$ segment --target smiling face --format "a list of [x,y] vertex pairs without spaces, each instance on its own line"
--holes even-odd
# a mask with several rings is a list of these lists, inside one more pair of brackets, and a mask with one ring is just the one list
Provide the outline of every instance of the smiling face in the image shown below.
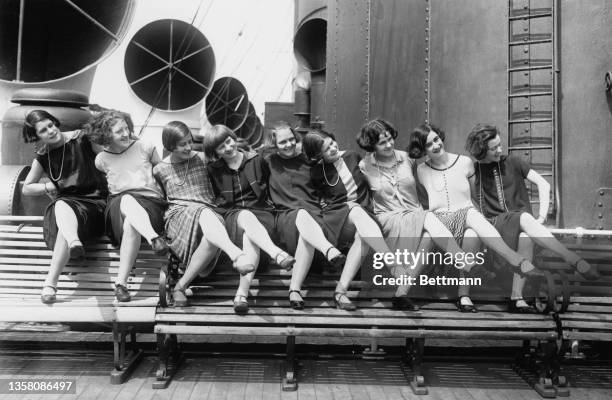
[[427,137],[427,140],[425,146],[426,155],[430,157],[431,159],[435,159],[441,157],[444,153],[444,143],[435,131],[430,131]]
[[178,141],[176,142],[174,150],[172,152],[173,157],[179,160],[185,160],[191,157],[193,142],[192,134],[188,134]]
[[374,146],[374,150],[376,157],[381,159],[393,157],[394,153],[394,141],[393,137],[388,133],[390,132],[385,131],[384,134],[379,136],[379,140]]
[[499,162],[501,159],[503,149],[501,143],[501,138],[497,135],[491,139],[486,143],[487,151],[484,158],[480,161],[484,163]]
[[114,146],[118,149],[122,149],[127,148],[131,144],[133,140],[131,136],[131,132],[128,127],[127,123],[122,119],[117,119],[114,124],[111,128],[111,139]]
[[48,145],[52,145],[60,143],[63,139],[62,135],[58,127],[51,120],[47,119],[43,119],[35,124],[36,134],[40,140],[44,143]]
[[328,163],[332,163],[336,161],[340,158],[340,153],[336,141],[330,138],[325,138],[321,150],[322,158],[324,162]]
[[233,159],[237,154],[237,145],[234,139],[229,135],[220,145],[215,148],[216,155],[221,158],[226,159],[224,160]]
[[296,147],[297,142],[295,137],[291,130],[286,128],[276,130],[276,137],[275,144],[278,150],[278,154],[283,157],[288,158],[292,157],[296,155]]

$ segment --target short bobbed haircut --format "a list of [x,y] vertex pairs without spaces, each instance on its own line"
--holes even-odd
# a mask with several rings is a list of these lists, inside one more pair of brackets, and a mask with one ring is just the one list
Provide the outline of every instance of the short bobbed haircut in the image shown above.
[[220,145],[229,137],[230,137],[237,141],[237,136],[231,129],[224,125],[219,124],[213,126],[203,137],[203,146],[205,154],[208,159],[214,160],[219,158],[216,153],[216,148]]
[[469,154],[477,160],[481,160],[485,158],[488,150],[488,142],[500,134],[496,126],[490,124],[478,123],[471,131],[468,136],[465,147]]
[[314,163],[320,161],[322,158],[322,150],[325,139],[330,138],[335,141],[336,139],[333,134],[322,129],[310,129],[303,138],[302,143],[302,148],[304,153],[309,160]]
[[426,145],[428,136],[431,131],[435,132],[440,138],[443,142],[445,139],[445,133],[441,129],[436,126],[432,124],[427,123],[423,123],[414,129],[411,135],[409,140],[409,144],[406,150],[410,158],[417,159],[422,158],[426,153]]
[[25,143],[29,143],[36,142],[40,139],[37,134],[36,129],[36,124],[44,120],[48,120],[52,121],[55,126],[59,128],[60,126],[60,121],[54,116],[48,112],[44,110],[31,110],[27,115],[24,122],[22,130],[22,137]]
[[267,131],[266,136],[264,142],[265,147],[270,148],[277,148],[276,141],[277,143],[277,135],[279,131],[284,130],[289,130],[292,134],[297,142],[301,142],[301,137],[290,124],[284,121],[280,121],[275,123],[272,128]]
[[192,135],[190,130],[186,124],[180,121],[171,121],[165,125],[162,131],[162,142],[164,149],[170,152],[174,151],[177,147],[177,143]]
[[85,133],[92,142],[102,146],[109,146],[112,142],[112,128],[117,122],[123,120],[126,124],[130,132],[130,135],[133,136],[134,130],[134,125],[130,115],[124,112],[115,110],[104,110],[92,116],[88,124],[84,128]]
[[392,124],[385,120],[380,118],[377,118],[365,123],[356,137],[357,145],[367,152],[375,152],[375,146],[386,131],[394,139],[398,137],[398,132]]

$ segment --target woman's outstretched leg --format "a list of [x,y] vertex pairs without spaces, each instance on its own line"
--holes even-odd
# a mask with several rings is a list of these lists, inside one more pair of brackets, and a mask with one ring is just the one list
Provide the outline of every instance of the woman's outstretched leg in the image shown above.
[[[477,309],[474,305],[470,297],[470,285],[458,285],[458,301],[457,306],[460,312],[477,312]],[[477,234],[473,229],[469,228],[465,230],[462,245],[463,251],[468,254],[474,254],[480,250],[481,243]],[[461,269],[459,273],[459,278],[465,278],[467,273]]]
[[302,309],[304,304],[300,291],[303,283],[310,269],[314,255],[315,250],[300,234],[295,254],[296,262],[293,269],[289,289],[289,297],[290,305],[295,309]]
[[205,209],[200,213],[199,222],[200,227],[203,233],[203,237],[213,245],[225,252],[234,263],[234,267],[239,273],[244,274],[254,271],[256,267],[241,249],[232,242],[228,235],[226,228],[211,209]]
[[[249,306],[247,299],[248,299],[250,286],[256,271],[251,272],[240,276],[239,286],[234,299],[234,310],[236,314],[247,314]],[[260,250],[256,244],[249,238],[245,232],[243,235],[243,251],[256,267],[258,265],[260,256]]]
[[127,289],[127,279],[135,261],[140,248],[141,240],[141,235],[130,223],[128,219],[124,219],[122,240],[120,247],[120,258],[118,274],[115,284],[116,285],[115,294],[118,301],[127,302],[131,300],[131,297]]
[[244,210],[239,213],[237,220],[238,226],[243,229],[246,235],[253,244],[273,258],[273,260],[279,264],[283,269],[290,269],[295,262],[295,259],[280,248],[274,244],[265,228],[253,213],[246,210]]
[[213,261],[217,253],[217,247],[204,237],[203,237],[195,251],[193,253],[190,262],[187,266],[183,275],[177,283],[173,291],[174,305],[180,307],[188,306],[188,300],[185,294],[185,290],[202,269],[208,265]]
[[528,274],[537,272],[536,267],[528,260],[513,250],[504,242],[499,233],[486,219],[483,215],[474,209],[471,209],[467,211],[466,226],[474,230],[485,245],[489,247],[516,268],[517,266],[524,273]]
[[356,233],[354,240],[347,254],[347,259],[334,293],[334,300],[337,308],[338,308],[350,311],[357,309],[355,305],[346,295],[351,282],[357,273],[370,248],[364,240],[360,237],[359,233]]
[[61,200],[58,200],[54,206],[55,217],[58,230],[66,241],[70,253],[70,257],[77,258],[84,255],[84,250],[83,245],[78,236],[78,220],[72,208],[68,204]]
[[[514,272],[513,277],[510,301],[511,305],[510,308],[520,312],[531,312],[536,310],[527,304],[523,298],[523,290],[526,282],[526,278],[522,277],[518,274]],[[520,255],[530,260],[533,260],[533,242],[525,232],[520,232],[517,251]]]
[[521,230],[527,234],[531,239],[539,245],[552,251],[563,258],[567,263],[576,268],[577,271],[589,279],[597,280],[600,276],[596,266],[590,264],[583,259],[578,255],[565,247],[547,228],[542,225],[529,213],[522,213],[520,217],[520,222]]
[[361,207],[357,206],[350,210],[348,218],[351,223],[354,224],[357,231],[362,240],[366,242],[369,247],[380,253],[389,253],[390,250],[384,239],[383,235],[377,223]]
[[138,233],[146,239],[152,247],[156,254],[160,255],[164,255],[168,253],[168,248],[164,240],[160,238],[158,234],[153,228],[147,212],[136,200],[133,196],[126,194],[121,197],[120,208],[122,215]]
[[[296,218],[296,226],[301,236],[310,246],[324,254],[328,261],[331,261],[342,254],[340,251],[327,240],[321,227],[307,211],[299,209]],[[296,251],[296,259],[299,259]],[[343,256],[342,261],[343,263],[345,259]]]

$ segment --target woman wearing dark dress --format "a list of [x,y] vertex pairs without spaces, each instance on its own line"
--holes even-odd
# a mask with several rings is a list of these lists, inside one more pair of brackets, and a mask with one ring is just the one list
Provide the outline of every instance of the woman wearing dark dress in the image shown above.
[[282,122],[275,125],[267,139],[269,149],[264,156],[270,172],[269,179],[269,188],[270,198],[279,212],[292,213],[297,211],[296,226],[300,234],[295,253],[296,263],[292,272],[289,294],[290,306],[295,309],[303,309],[304,302],[300,292],[302,284],[311,266],[315,250],[320,251],[335,268],[339,270],[345,265],[346,257],[326,238],[323,227],[324,223],[321,213],[321,207],[315,194],[315,190],[310,179],[310,166],[298,145],[298,136],[295,132],[287,123]]
[[[291,269],[296,260],[274,243],[278,243],[288,251],[293,252],[299,240],[295,226],[295,214],[278,213],[268,199],[267,186],[269,171],[261,156],[253,152],[243,152],[237,148],[236,137],[232,130],[223,125],[216,125],[204,135],[204,148],[207,158],[216,160],[208,164],[207,168],[219,213],[224,217],[229,236],[236,245],[240,247],[258,264],[260,249],[267,253],[278,265],[287,270]],[[239,286],[234,302],[234,311],[241,314],[248,312],[248,299],[249,290],[255,271],[241,277]]]
[[162,130],[162,141],[164,148],[171,153],[153,168],[153,174],[164,190],[169,205],[164,216],[166,236],[168,240],[168,245],[173,252],[186,266],[185,272],[173,289],[174,306],[188,306],[188,300],[185,294],[185,290],[197,275],[208,275],[214,267],[219,255],[219,250],[223,250],[233,262],[234,268],[243,275],[255,270],[254,262],[231,241],[225,228],[223,219],[214,209],[214,196],[208,175],[204,153],[192,151],[193,140],[191,132],[183,122],[171,121]]
[[[43,146],[38,152],[24,183],[23,195],[35,195],[48,194],[54,201],[46,208],[43,226],[44,239],[48,247],[53,250],[50,267],[41,294],[41,301],[47,304],[56,301],[56,287],[59,276],[69,258],[75,258],[84,256],[83,242],[92,237],[101,235],[104,230],[104,214],[107,192],[107,183],[104,175],[97,170],[94,164],[96,153],[87,137],[79,131],[59,132],[60,122],[51,114],[42,110],[33,110],[26,117],[23,129],[23,137],[26,142],[42,142]],[[49,177],[49,182],[39,182],[43,176]]]
[[330,241],[340,248],[343,243],[352,243],[347,255],[347,260],[334,294],[334,301],[337,307],[346,310],[356,310],[356,305],[345,295],[363,260],[371,248],[380,253],[390,253],[389,248],[385,242],[380,228],[371,212],[367,180],[359,168],[360,157],[355,151],[340,151],[333,135],[322,130],[312,130],[304,136],[303,151],[311,162],[315,163],[311,170],[311,180],[318,196],[325,204],[322,211],[322,216],[327,228]]
[[[575,253],[569,250],[559,242],[543,224],[546,220],[549,206],[550,186],[544,178],[530,167],[528,163],[513,155],[503,156],[499,131],[495,126],[486,124],[477,124],[467,137],[466,148],[476,160],[474,165],[475,171],[476,203],[481,211],[494,226],[508,245],[530,260],[533,258],[533,242],[554,252],[575,268],[585,279],[594,280],[600,279],[600,275],[596,267],[591,265]],[[522,295],[525,279],[514,273],[511,297],[510,310],[523,313],[536,311],[523,300]],[[526,179],[537,186],[540,202],[538,218],[534,218],[531,213],[531,206],[525,183]]]

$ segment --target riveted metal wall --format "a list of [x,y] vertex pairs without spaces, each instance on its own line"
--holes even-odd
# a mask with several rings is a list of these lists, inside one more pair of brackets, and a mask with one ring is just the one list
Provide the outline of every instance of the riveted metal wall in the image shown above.
[[[612,187],[612,170],[611,166],[612,142],[612,98],[604,92],[604,74],[612,69],[612,3],[608,0],[593,0],[585,1],[565,0],[560,2],[560,78],[561,121],[560,136],[560,156],[562,223],[565,226],[599,227],[601,222],[598,217],[601,212],[597,208],[597,203],[601,200],[596,190],[601,187]],[[602,226],[607,229],[611,228],[608,220],[608,226]]]
[[452,152],[464,153],[464,144],[470,130],[477,122],[488,122],[497,125],[502,132],[502,143],[506,143],[507,103],[506,99],[507,87],[506,76],[508,43],[507,32],[507,1],[474,0],[466,1],[440,0],[430,0],[431,27],[430,36],[430,63],[431,67],[430,122],[441,127],[447,134],[447,149]]
[[369,79],[368,74],[369,52],[369,28],[370,0],[328,0],[328,20],[326,86],[326,112],[323,118],[326,123],[326,128],[337,135],[341,148],[357,148],[354,138],[361,126],[368,117],[368,103]]
[[380,117],[390,120],[398,130],[397,148],[403,149],[407,146],[409,136],[413,127],[425,120],[427,79],[426,62],[427,53],[428,1],[422,0],[415,1],[395,0],[373,0],[371,4],[370,19],[370,57],[369,114],[371,118]]

